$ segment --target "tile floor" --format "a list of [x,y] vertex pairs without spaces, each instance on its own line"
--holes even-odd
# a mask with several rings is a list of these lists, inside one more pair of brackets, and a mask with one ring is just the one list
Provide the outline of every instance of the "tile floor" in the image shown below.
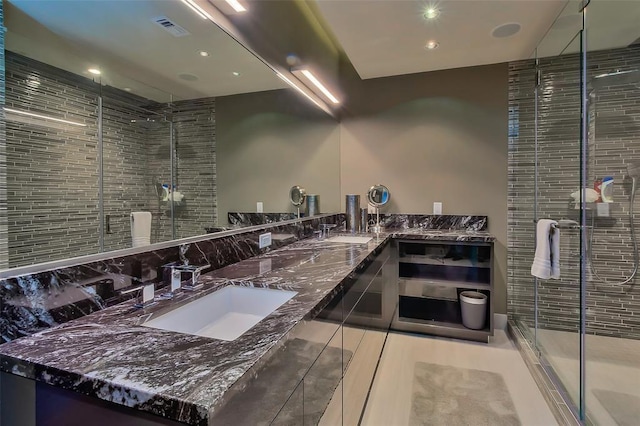
[[[618,425],[623,426],[640,424],[640,340],[636,340],[590,335],[586,335],[586,399],[587,415],[592,423],[601,426]],[[579,334],[562,331],[538,330],[538,342],[544,354],[573,400],[578,399],[579,385]]]
[[496,330],[494,338],[487,344],[393,332],[389,334],[367,404],[362,423],[368,426],[395,426],[410,425],[410,421],[415,363],[419,362],[492,372],[501,375],[507,388],[521,424],[525,426],[550,426],[558,424],[529,372],[519,352],[504,331]]

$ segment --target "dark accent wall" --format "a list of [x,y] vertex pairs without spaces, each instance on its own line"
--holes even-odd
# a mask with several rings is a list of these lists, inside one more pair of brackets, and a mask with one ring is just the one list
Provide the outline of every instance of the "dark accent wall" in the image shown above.
[[[588,178],[590,188],[594,180],[609,176],[615,177],[614,200],[609,218],[597,217],[591,222],[593,211],[588,212],[589,220],[586,238],[587,242],[593,231],[593,265],[601,279],[587,271],[587,333],[639,339],[640,288],[636,284],[640,277],[626,285],[615,285],[633,272],[634,258],[629,221],[630,180],[626,171],[627,164],[640,160],[640,81],[638,86],[631,84],[604,84],[592,93],[589,109],[590,126]],[[580,91],[580,64],[578,54],[540,59],[541,81],[538,122],[539,132],[538,218],[578,220],[578,212],[571,201],[570,194],[579,189]],[[535,74],[533,61],[520,61],[509,65],[509,101],[510,123],[509,154],[509,242],[508,270],[509,314],[532,327],[534,318],[534,281],[530,271],[534,250],[534,89]],[[580,234],[578,229],[562,229],[561,234],[561,280],[539,280],[538,299],[538,323],[541,328],[571,331],[579,331],[579,284]],[[614,71],[640,69],[640,45],[627,48],[588,53],[588,80],[591,91],[593,77]],[[640,230],[640,217],[635,214],[634,225]],[[634,208],[639,211],[637,201]]]

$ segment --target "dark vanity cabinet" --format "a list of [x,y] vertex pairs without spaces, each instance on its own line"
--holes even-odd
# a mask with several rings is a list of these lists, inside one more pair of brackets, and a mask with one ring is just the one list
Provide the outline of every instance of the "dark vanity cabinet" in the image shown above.
[[[396,245],[398,264],[397,287],[398,307],[393,319],[392,328],[396,330],[425,333],[443,336],[461,338],[486,342],[493,333],[493,243],[474,242],[397,240]],[[487,295],[485,327],[480,330],[471,329],[464,326],[461,315],[460,293],[469,289]]]

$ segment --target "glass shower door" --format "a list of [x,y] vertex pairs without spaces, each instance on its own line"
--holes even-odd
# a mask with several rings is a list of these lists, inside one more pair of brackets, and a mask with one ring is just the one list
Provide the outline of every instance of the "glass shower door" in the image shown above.
[[[535,187],[534,220],[549,219],[559,221],[554,233],[559,236],[560,246],[559,260],[560,268],[560,277],[556,279],[533,279],[535,291],[535,344],[540,354],[542,364],[576,407],[581,407],[582,395],[581,355],[582,329],[581,309],[582,303],[582,287],[581,283],[583,242],[580,224],[582,210],[580,189],[583,185],[582,140],[582,71],[583,67],[581,19],[577,19],[580,9],[580,2],[570,1],[537,49],[537,67],[538,71],[536,101],[534,172]],[[575,28],[565,28],[568,22],[575,24]]]
[[586,278],[585,323],[585,390],[586,414],[589,421],[599,425],[614,425],[637,424],[640,414],[640,289],[638,241],[640,226],[639,204],[640,160],[640,45],[632,42],[638,37],[637,19],[640,15],[640,4],[636,2],[616,2],[615,7],[606,1],[592,0],[587,8],[587,38],[589,72],[586,79],[588,106],[588,177],[591,182],[611,179],[612,184],[604,192],[601,203],[594,203],[587,219],[588,268]]
[[560,279],[537,280],[536,342],[545,363],[551,367],[575,404],[580,405],[581,287],[580,283],[581,265],[581,231],[579,226],[581,209],[580,203],[573,201],[572,194],[580,196],[581,178],[581,117],[580,113],[581,97],[580,72],[581,68],[580,37],[575,37],[559,57],[540,58],[540,79],[538,113],[538,147],[536,220],[551,219],[559,221],[557,232],[560,240]]
[[216,186],[216,152],[215,137],[216,133],[215,108],[215,98],[204,98],[196,100],[174,102],[171,106],[173,129],[173,163],[175,170],[174,182],[175,188],[174,198],[175,238],[182,238],[205,234],[207,228],[217,226]]
[[[172,175],[170,158],[171,146],[171,124],[166,118],[163,103],[155,102],[111,87],[103,86],[101,96],[101,134],[99,152],[101,157],[100,198],[102,221],[100,236],[102,252],[146,245],[173,239],[172,218],[166,195],[171,184]],[[132,224],[132,212],[137,212],[138,223]],[[160,94],[160,98],[168,98],[168,95]]]

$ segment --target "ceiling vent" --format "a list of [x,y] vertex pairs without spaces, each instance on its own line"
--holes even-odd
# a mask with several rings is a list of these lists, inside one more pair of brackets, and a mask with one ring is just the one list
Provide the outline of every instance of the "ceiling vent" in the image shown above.
[[165,16],[159,16],[151,19],[153,22],[160,26],[175,37],[181,37],[186,36],[191,34],[187,30],[180,26],[175,23]]

